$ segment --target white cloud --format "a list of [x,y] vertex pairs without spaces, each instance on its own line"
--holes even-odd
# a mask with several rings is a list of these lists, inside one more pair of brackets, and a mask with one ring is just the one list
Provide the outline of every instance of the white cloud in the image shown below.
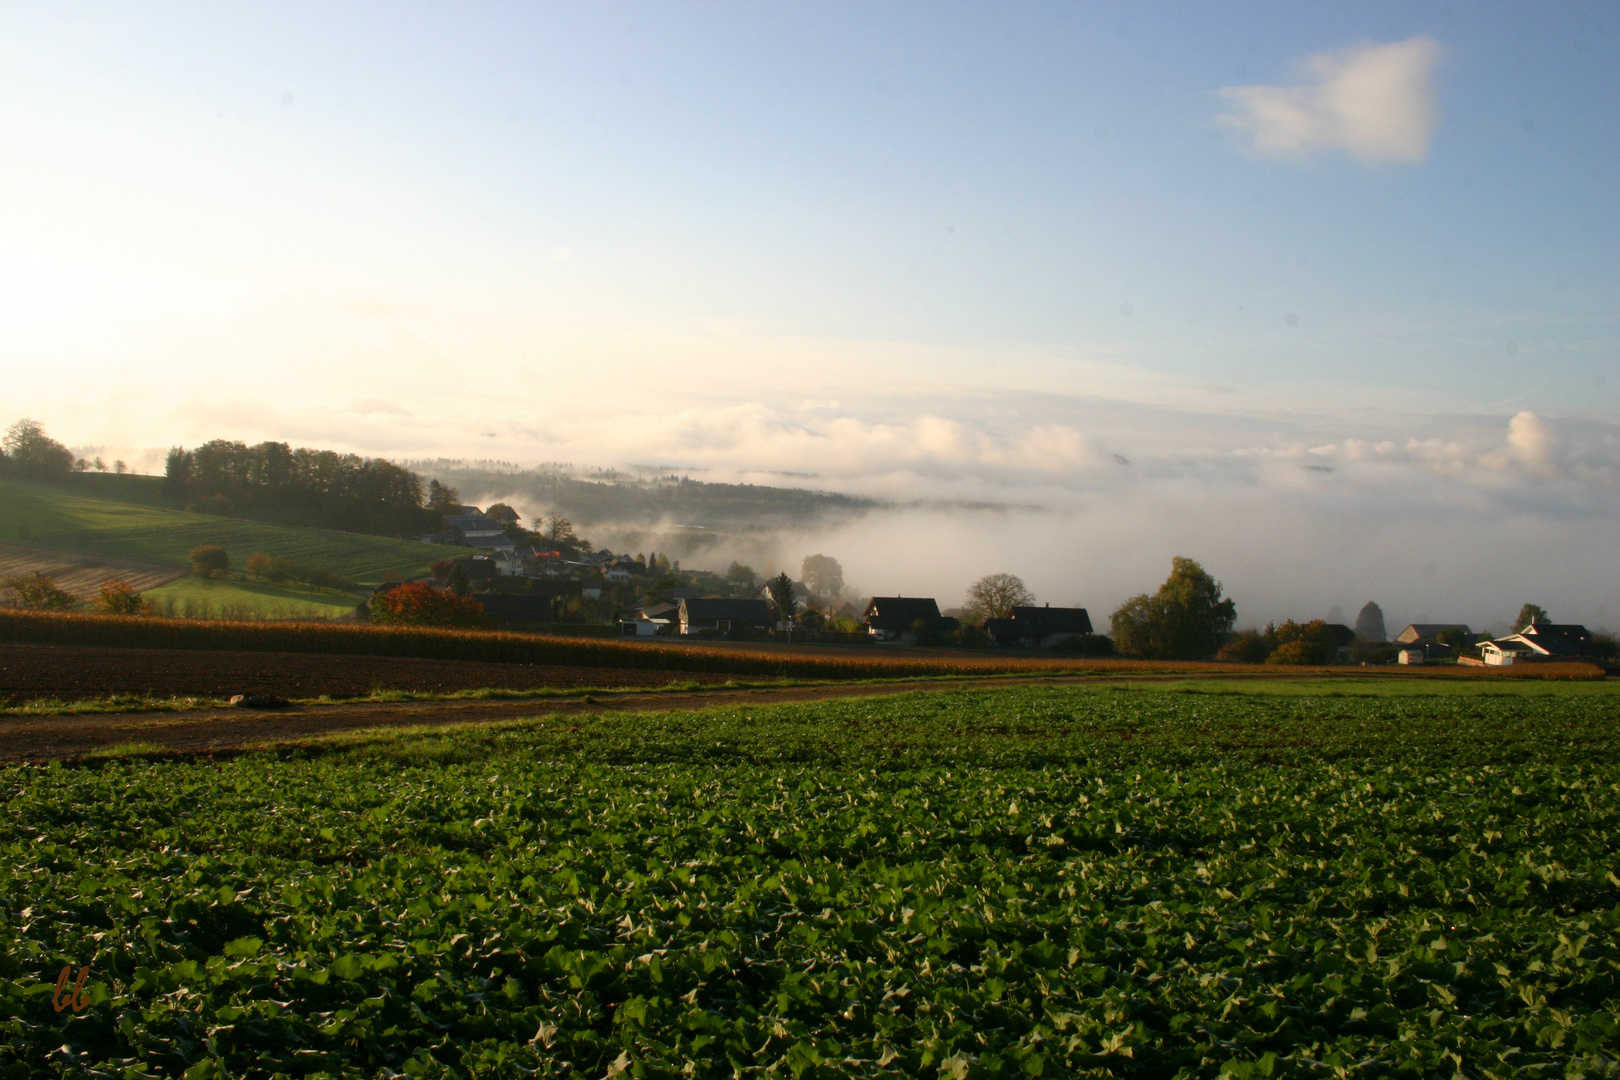
[[1269,157],[1302,158],[1323,150],[1343,150],[1362,163],[1417,162],[1426,158],[1437,115],[1434,75],[1441,45],[1425,35],[1400,42],[1360,44],[1336,51],[1316,54],[1298,63],[1299,80],[1295,85],[1228,87],[1219,92],[1234,108],[1218,117],[1220,123],[1250,136],[1252,151]]
[[1532,411],[1521,411],[1510,420],[1509,427],[1508,443],[1523,461],[1532,468],[1545,469],[1552,465],[1552,458],[1557,442],[1556,434],[1548,423]]

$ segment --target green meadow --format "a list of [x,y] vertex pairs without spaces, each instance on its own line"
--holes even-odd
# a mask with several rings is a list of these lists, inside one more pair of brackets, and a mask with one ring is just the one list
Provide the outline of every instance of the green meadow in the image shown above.
[[[371,586],[391,575],[415,576],[444,555],[444,549],[411,541],[191,513],[162,506],[158,478],[129,476],[82,476],[65,485],[50,485],[0,478],[0,541],[68,551],[184,566],[193,547],[212,543],[228,550],[233,568],[240,568],[251,553],[258,551],[281,556],[300,564],[319,566],[343,578]],[[290,604],[330,605],[332,594],[303,596],[292,590],[246,585],[228,602],[267,610]],[[202,596],[193,585],[178,583],[168,587],[176,600],[199,602]]]
[[331,589],[309,589],[294,585],[278,585],[262,581],[206,579],[189,576],[142,593],[153,605],[154,614],[169,617],[209,619],[259,619],[336,618],[352,612],[364,595],[364,591],[347,591]]

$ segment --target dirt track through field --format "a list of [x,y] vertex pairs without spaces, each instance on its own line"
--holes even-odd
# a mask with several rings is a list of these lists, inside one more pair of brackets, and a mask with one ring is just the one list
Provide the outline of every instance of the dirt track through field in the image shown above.
[[401,703],[313,704],[270,710],[219,708],[166,712],[111,713],[51,716],[0,716],[0,762],[38,762],[86,757],[114,746],[137,742],[175,753],[204,754],[263,746],[293,744],[346,731],[422,726],[450,726],[591,713],[694,709],[741,705],[758,706],[869,696],[885,696],[921,690],[970,689],[1097,681],[1095,676],[1047,676],[757,688],[725,688],[639,693],[597,692],[579,697],[507,701],[465,700]]

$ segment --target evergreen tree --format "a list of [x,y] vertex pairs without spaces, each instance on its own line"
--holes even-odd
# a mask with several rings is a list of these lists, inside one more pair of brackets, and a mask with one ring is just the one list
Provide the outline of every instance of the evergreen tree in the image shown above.
[[1358,639],[1366,641],[1383,642],[1388,638],[1382,611],[1376,602],[1368,601],[1359,612],[1354,629]]
[[771,601],[780,621],[786,622],[792,619],[796,609],[792,580],[785,571],[770,580],[767,586]]

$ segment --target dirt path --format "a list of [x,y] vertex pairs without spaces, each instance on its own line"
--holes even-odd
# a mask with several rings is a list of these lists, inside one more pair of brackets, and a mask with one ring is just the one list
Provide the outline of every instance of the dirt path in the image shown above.
[[919,690],[970,689],[1100,681],[1094,676],[1045,676],[1031,677],[928,681],[638,693],[597,692],[582,697],[497,701],[457,701],[307,705],[263,711],[223,708],[186,711],[0,717],[0,762],[37,762],[84,757],[123,743],[151,744],[166,751],[201,754],[269,745],[295,744],[324,735],[363,729],[414,726],[451,726],[546,716],[564,716],[594,713],[709,708],[733,705],[764,705],[901,694]]

